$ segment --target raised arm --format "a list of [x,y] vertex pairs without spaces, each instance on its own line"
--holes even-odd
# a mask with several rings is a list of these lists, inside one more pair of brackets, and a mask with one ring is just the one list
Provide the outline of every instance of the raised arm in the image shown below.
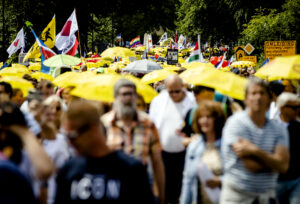
[[42,180],[46,180],[47,179],[51,176],[54,171],[54,166],[52,162],[41,145],[33,134],[27,127],[18,125],[11,125],[9,129],[20,137],[23,143],[25,149],[34,167],[37,177],[38,178]]

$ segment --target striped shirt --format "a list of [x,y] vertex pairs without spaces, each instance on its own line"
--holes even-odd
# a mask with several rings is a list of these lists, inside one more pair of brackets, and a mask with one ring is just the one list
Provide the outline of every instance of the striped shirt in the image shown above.
[[109,147],[115,150],[123,150],[127,154],[132,156],[141,161],[145,165],[148,163],[149,157],[152,157],[152,154],[158,151],[161,152],[161,147],[159,139],[158,132],[153,122],[151,121],[146,113],[138,110],[137,120],[133,122],[131,128],[125,128],[124,123],[116,117],[116,111],[111,111],[103,115],[101,119],[106,128],[107,132],[107,140],[106,142]]
[[227,121],[223,130],[221,150],[221,154],[223,158],[224,173],[225,173],[224,179],[227,180],[237,187],[248,192],[258,193],[262,193],[275,188],[278,175],[277,173],[272,171],[266,172],[253,173],[247,170],[240,159],[236,155],[231,146],[233,143],[237,142],[238,138],[242,138],[247,139],[264,151],[268,153],[273,153],[277,145],[288,147],[288,136],[287,129],[283,127],[275,121],[269,120],[267,118],[267,121],[263,128],[257,127],[250,118],[246,109],[245,111],[237,113],[230,117]]

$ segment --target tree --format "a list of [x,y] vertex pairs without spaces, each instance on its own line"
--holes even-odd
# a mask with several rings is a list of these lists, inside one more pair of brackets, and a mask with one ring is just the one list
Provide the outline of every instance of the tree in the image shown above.
[[212,0],[180,0],[181,5],[180,6],[178,14],[178,21],[177,25],[180,32],[185,34],[196,39],[197,33],[201,34],[201,39],[209,41],[213,44],[218,41],[219,42],[221,41],[225,43],[228,43],[236,40],[238,34],[236,25],[229,9],[228,5],[223,2],[225,1],[218,1],[218,3]]
[[[242,34],[242,38],[239,40],[251,43],[258,51],[260,57],[260,61],[264,61],[264,41],[283,40],[296,40],[299,42],[300,38],[300,28],[299,24],[300,18],[300,0],[290,0],[282,6],[282,10],[283,11],[279,12],[275,9],[259,9],[255,11],[258,12],[254,15],[248,24],[244,25],[244,29],[241,34]],[[299,51],[299,43],[296,44]]]

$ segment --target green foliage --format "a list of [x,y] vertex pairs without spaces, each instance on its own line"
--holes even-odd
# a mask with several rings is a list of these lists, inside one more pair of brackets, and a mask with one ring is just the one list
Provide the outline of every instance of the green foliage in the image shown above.
[[[299,23],[300,19],[300,0],[291,0],[282,6],[283,9],[280,12],[275,9],[263,9],[261,8],[256,10],[256,14],[252,18],[249,23],[244,25],[245,29],[241,33],[242,36],[240,40],[246,43],[251,43],[255,47],[258,52],[260,58],[264,58],[264,55],[260,54],[264,52],[264,42],[267,41],[292,40],[297,40],[299,43],[300,37],[299,33],[300,31]],[[261,62],[265,59],[260,59]]]
[[196,39],[197,34],[201,34],[201,38],[205,41],[209,41],[213,44],[218,41],[219,42],[229,43],[237,38],[237,28],[233,18],[227,4],[224,3],[224,1],[220,1],[216,2],[211,0],[180,0],[181,5],[178,12],[178,20],[177,25],[180,33],[184,33],[184,34]]

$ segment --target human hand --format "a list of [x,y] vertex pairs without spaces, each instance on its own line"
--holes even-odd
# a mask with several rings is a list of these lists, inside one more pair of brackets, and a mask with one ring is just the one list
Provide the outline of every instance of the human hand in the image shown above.
[[247,139],[239,138],[237,142],[232,144],[232,147],[238,157],[245,157],[250,156],[252,155],[255,150],[256,152],[257,147],[252,143],[248,140]]
[[212,179],[206,181],[206,186],[210,188],[214,188],[222,186],[221,185],[221,179],[220,181],[219,177],[216,177]]
[[27,126],[19,125],[10,125],[8,128],[8,130],[15,134],[22,140],[24,139],[25,135],[30,134],[31,134],[31,133],[28,127]]

